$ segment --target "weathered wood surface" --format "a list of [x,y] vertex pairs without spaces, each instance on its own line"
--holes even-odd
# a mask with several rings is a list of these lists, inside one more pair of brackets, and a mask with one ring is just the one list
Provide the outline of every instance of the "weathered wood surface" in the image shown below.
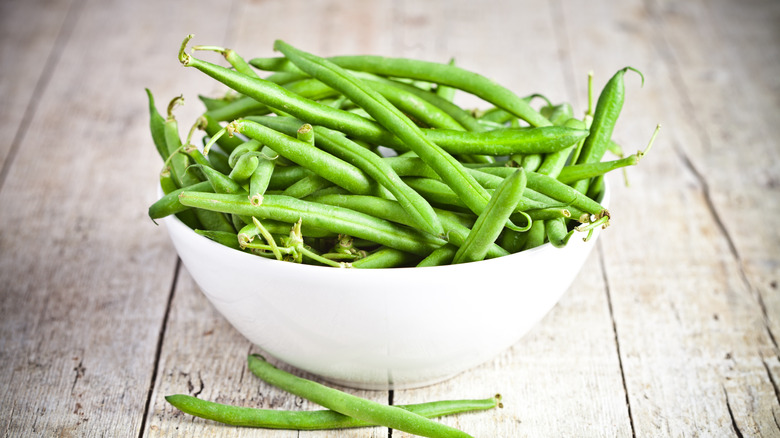
[[[443,383],[409,391],[348,391],[384,403],[404,404],[433,399],[483,397],[502,392],[506,408],[440,420],[477,436],[780,436],[780,232],[773,224],[780,215],[780,3],[769,1],[590,1],[390,2],[288,1],[176,2],[75,0],[71,2],[22,1],[0,3],[0,124],[4,133],[0,149],[0,431],[5,436],[234,436],[387,437],[384,427],[334,432],[267,431],[226,427],[181,414],[163,400],[167,393],[191,393],[210,400],[257,407],[316,409],[314,405],[264,385],[246,371],[245,355],[256,350],[210,306],[177,259],[163,228],[153,226],[144,213],[154,198],[158,161],[148,135],[144,86],[154,90],[160,107],[181,92],[190,103],[176,112],[186,126],[198,113],[197,93],[216,87],[194,71],[181,69],[174,56],[182,36],[194,32],[201,43],[225,44],[252,56],[272,55],[272,39],[281,38],[320,54],[372,53],[446,61],[454,55],[459,65],[488,74],[520,94],[541,91],[554,101],[571,101],[579,113],[584,109],[588,71],[593,70],[598,88],[619,68],[630,64],[645,73],[645,85],[633,74],[626,75],[627,102],[614,136],[629,150],[643,148],[656,123],[664,124],[657,145],[640,166],[629,170],[630,188],[613,178],[613,222],[572,289],[529,335],[495,359]],[[464,104],[480,103],[459,95]]]

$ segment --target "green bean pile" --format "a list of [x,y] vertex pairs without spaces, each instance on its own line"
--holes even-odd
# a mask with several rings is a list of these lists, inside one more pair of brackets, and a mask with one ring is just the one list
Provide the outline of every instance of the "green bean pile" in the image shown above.
[[[345,56],[322,58],[277,40],[274,47],[283,57],[244,59],[233,50],[211,46],[195,46],[192,51],[207,50],[221,52],[231,67],[210,63],[185,52],[192,35],[185,39],[179,52],[179,62],[202,72],[233,90],[221,98],[200,97],[206,108],[182,142],[173,109],[184,100],[179,96],[169,103],[166,118],[159,113],[148,89],[151,136],[165,164],[159,180],[164,196],[148,209],[152,220],[174,214],[197,233],[234,249],[273,259],[334,267],[379,268],[457,264],[503,256],[543,245],[564,246],[577,231],[588,240],[595,229],[609,225],[610,213],[600,204],[606,172],[637,164],[653,143],[657,128],[645,150],[626,157],[611,136],[624,102],[624,74],[633,67],[621,68],[607,83],[593,106],[592,75],[589,81],[589,105],[582,118],[576,118],[570,103],[554,104],[538,93],[523,98],[484,76],[453,65],[416,60],[373,56]],[[457,91],[473,94],[493,106],[486,110],[466,110],[452,101]],[[195,131],[205,131],[202,148],[191,144]],[[619,159],[602,161],[608,151]],[[537,110],[532,104],[538,97],[543,103]]]

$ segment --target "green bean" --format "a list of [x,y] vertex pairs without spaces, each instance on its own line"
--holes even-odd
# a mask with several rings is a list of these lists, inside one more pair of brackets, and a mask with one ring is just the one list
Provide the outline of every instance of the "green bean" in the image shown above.
[[164,123],[164,135],[166,146],[168,153],[166,157],[169,164],[172,177],[179,187],[189,186],[199,182],[196,177],[186,171],[190,163],[188,156],[182,153],[182,143],[179,135],[178,124],[173,114],[173,110],[175,106],[183,102],[183,98],[180,96],[171,101],[168,106],[168,116]]
[[[371,426],[376,425],[330,410],[304,411],[290,411],[271,409],[262,409],[233,406],[206,401],[188,395],[177,394],[164,397],[170,404],[188,414],[226,424],[237,426],[277,429],[310,430],[338,429]],[[467,400],[450,400],[408,405],[399,405],[398,407],[428,418],[433,418],[460,413],[491,409],[500,406],[500,396],[487,399]]]
[[458,250],[458,246],[448,244],[435,250],[428,256],[417,264],[417,267],[439,266],[444,265],[451,264]]
[[230,194],[238,194],[247,193],[243,186],[228,176],[219,172],[214,169],[204,166],[200,168],[211,185],[215,193]]
[[259,159],[256,155],[247,153],[240,156],[232,170],[228,176],[239,184],[242,185],[248,183],[249,179],[252,175],[259,164]]
[[268,383],[293,394],[307,399],[324,407],[354,418],[398,430],[426,437],[471,437],[464,432],[434,421],[399,407],[384,405],[354,396],[309,380],[304,379],[278,369],[266,361],[261,355],[250,355],[248,360],[250,370],[257,376]]
[[[437,84],[435,91],[436,95],[441,97],[446,100],[452,102],[456,93],[456,89],[442,84]],[[455,66],[455,59],[451,58],[448,65]]]
[[426,255],[446,242],[442,239],[426,234],[348,209],[316,203],[278,195],[266,195],[262,204],[258,206],[251,205],[246,197],[241,195],[208,194],[195,192],[183,192],[179,197],[181,203],[189,206],[226,213],[294,223],[302,218],[306,225],[337,233],[346,234],[419,255]]
[[230,153],[228,163],[231,168],[235,167],[240,157],[245,154],[259,151],[263,146],[258,140],[250,139],[237,147]]
[[222,54],[231,66],[241,73],[251,77],[259,77],[249,64],[236,52],[232,49],[213,46],[194,46],[192,50],[205,50],[214,51]]
[[515,210],[521,198],[526,185],[526,173],[523,169],[519,169],[502,183],[495,191],[491,197],[487,207],[478,217],[476,222],[463,245],[458,250],[453,260],[453,264],[472,262],[484,259],[490,246],[495,242],[510,216]]
[[226,98],[213,98],[199,94],[198,98],[203,104],[207,112],[212,110],[216,110],[225,106],[229,104],[234,100]]
[[388,83],[389,81],[368,80],[364,83],[383,96],[391,103],[410,117],[424,125],[433,128],[440,128],[458,130],[464,130],[463,126],[441,109],[416,94],[408,92],[401,88]]
[[[222,136],[218,139],[217,143],[221,149],[227,153],[231,153],[234,149],[243,143],[243,140],[236,137],[230,137]],[[207,123],[204,131],[211,137],[214,137],[222,128],[218,121],[209,115],[209,113],[205,113],[202,117],[204,117]]]
[[283,53],[300,68],[346,96],[361,107],[383,126],[399,138],[413,151],[439,174],[444,181],[461,197],[469,208],[476,213],[480,213],[488,203],[488,196],[484,189],[466,172],[458,161],[424,136],[419,128],[383,97],[372,89],[350,75],[342,69],[323,59],[297,49],[277,39],[274,47]]
[[324,178],[317,175],[310,175],[296,182],[285,189],[282,193],[282,195],[298,198],[304,198],[324,188],[332,186],[334,185],[332,183]]
[[[366,173],[389,191],[414,220],[423,230],[432,234],[442,234],[443,230],[436,215],[431,207],[423,197],[406,185],[389,164],[382,160],[382,158],[336,132],[319,126],[314,129],[314,141],[323,149],[349,162]],[[278,117],[260,118],[261,123],[266,123],[275,129],[285,132],[290,132],[298,122],[293,119]]]
[[[390,58],[366,55],[340,56],[328,58],[329,61],[345,69],[368,72],[384,76],[401,77],[425,81],[448,86],[468,92],[509,112],[535,126],[546,126],[551,123],[543,117],[526,102],[508,89],[481,75],[452,65],[402,58]],[[284,65],[284,60],[277,60],[277,68],[290,68]],[[286,56],[290,58],[289,54],[282,51]]]
[[181,204],[178,199],[178,195],[184,191],[213,191],[211,184],[207,181],[200,182],[187,187],[177,189],[169,192],[162,197],[150,206],[148,210],[148,214],[151,219],[159,219],[169,215],[178,213],[189,209],[190,208]]
[[239,119],[228,125],[230,130],[244,134],[266,145],[280,155],[312,171],[337,185],[341,186],[354,193],[366,194],[375,191],[375,184],[361,170],[342,160],[307,143],[270,129],[258,123],[243,119]]
[[156,109],[154,98],[151,91],[147,88],[145,89],[147,94],[150,119],[149,125],[153,141],[159,154],[163,160],[167,159],[170,154],[167,147],[165,132],[165,120]]
[[[592,123],[590,127],[590,133],[584,143],[576,164],[582,164],[600,161],[607,150],[615,124],[622,109],[625,96],[623,77],[628,70],[636,71],[642,77],[641,72],[631,67],[626,67],[616,72],[608,82],[600,94],[596,105]],[[574,184],[575,189],[583,193],[587,191],[588,182],[583,179]]]
[[[554,178],[534,172],[527,172],[527,184],[528,188],[545,195],[564,204],[576,207],[590,214],[597,215],[603,215],[605,210],[599,203]],[[500,176],[506,177],[514,169],[509,168],[487,167],[477,169],[480,171]]]
[[372,75],[363,74],[358,77],[367,81],[380,81],[414,95],[430,103],[448,115],[459,124],[469,131],[479,131],[484,130],[483,126],[467,111],[455,104],[442,98],[435,94],[398,81],[387,79]]
[[263,196],[269,186],[275,167],[276,160],[279,156],[274,151],[267,147],[263,147],[258,165],[250,178],[249,187],[249,195],[250,202],[254,205],[258,205],[262,203]]
[[546,234],[546,227],[544,221],[534,221],[530,229],[527,233],[527,238],[525,239],[525,243],[522,250],[528,250],[543,245],[545,240]]
[[178,187],[172,176],[170,171],[170,167],[166,166],[159,174],[159,178],[160,186],[164,194],[167,194],[179,188]]
[[565,246],[572,235],[574,230],[570,231],[566,228],[566,223],[563,218],[554,219],[545,221],[545,232],[548,240],[554,247],[561,248]]
[[222,152],[218,150],[212,149],[207,157],[209,166],[222,173],[229,174],[231,170],[229,163],[229,156]]
[[516,156],[511,157],[514,160],[519,159],[518,167],[522,168],[527,171],[536,171],[542,163],[543,158],[541,154],[537,153],[532,154]]
[[283,190],[298,181],[306,177],[314,174],[313,172],[301,166],[296,165],[290,166],[278,166],[274,167],[274,171],[269,182],[268,190]]
[[617,160],[602,162],[602,161],[590,163],[567,166],[563,168],[557,178],[560,181],[566,184],[570,184],[577,181],[601,176],[611,171],[624,167],[637,165],[644,156],[649,152],[660,129],[660,125],[658,125],[655,130],[648,144],[644,150]]
[[382,248],[369,255],[359,259],[351,263],[352,268],[368,269],[391,268],[409,266],[420,260],[420,256],[412,254],[392,248]]
[[[497,244],[511,254],[517,253],[522,250],[528,237],[530,230],[527,232],[519,232],[508,229],[504,229],[497,240]],[[535,224],[540,221],[535,219],[531,229]]]
[[431,141],[439,145],[449,153],[458,154],[484,154],[491,155],[534,154],[555,152],[570,146],[588,135],[588,131],[584,130],[553,126],[536,128],[504,128],[481,132],[467,132],[442,129],[424,130],[424,136]]
[[219,231],[204,230],[194,229],[195,233],[221,244],[233,249],[239,250],[243,250],[238,242],[237,236],[235,232]]

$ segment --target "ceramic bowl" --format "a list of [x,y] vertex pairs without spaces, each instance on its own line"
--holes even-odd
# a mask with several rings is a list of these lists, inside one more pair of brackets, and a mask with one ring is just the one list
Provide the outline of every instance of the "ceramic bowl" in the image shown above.
[[[549,244],[516,254],[478,262],[437,267],[361,270],[304,265],[267,259],[225,247],[195,233],[171,215],[164,220],[171,238],[184,265],[211,303],[245,337],[273,357],[334,383],[361,389],[400,389],[418,387],[442,381],[489,360],[517,342],[548,313],[571,285],[596,243],[598,232],[586,243],[576,233],[565,248],[554,248]],[[601,204],[608,205],[607,190]]]

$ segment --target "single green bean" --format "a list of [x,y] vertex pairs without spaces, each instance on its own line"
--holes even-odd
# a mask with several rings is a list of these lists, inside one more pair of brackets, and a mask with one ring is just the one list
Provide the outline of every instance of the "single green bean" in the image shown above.
[[439,266],[444,265],[451,264],[458,250],[457,246],[450,244],[448,244],[435,250],[428,256],[417,264],[417,267]]
[[358,397],[296,376],[279,369],[267,362],[261,355],[250,355],[248,360],[250,370],[258,377],[270,384],[293,394],[307,399],[324,407],[354,418],[398,430],[422,436],[435,438],[440,437],[458,437],[467,438],[471,437],[466,433],[396,406],[388,406]]
[[158,219],[190,209],[179,202],[178,195],[184,191],[204,191],[208,192],[214,190],[208,181],[203,182],[200,182],[187,187],[177,189],[169,192],[162,197],[150,206],[148,210],[148,214],[151,219]]
[[296,182],[285,189],[282,193],[282,195],[298,198],[304,198],[324,188],[332,186],[334,184],[322,177],[317,175],[310,175]]
[[[165,396],[166,401],[183,412],[202,418],[236,426],[276,429],[311,430],[337,429],[372,426],[376,424],[358,420],[331,410],[303,411],[291,411],[271,409],[263,409],[233,406],[211,402],[182,394]],[[500,396],[487,399],[467,400],[450,400],[408,405],[399,405],[398,407],[428,418],[435,418],[459,413],[493,409],[500,405]]]
[[262,204],[258,206],[251,205],[245,195],[210,194],[195,192],[183,192],[179,197],[181,203],[188,206],[244,216],[252,216],[262,219],[269,219],[293,223],[302,218],[306,225],[337,233],[346,234],[419,255],[426,255],[446,242],[440,238],[348,209],[277,195],[266,195]]
[[159,154],[163,160],[167,159],[170,154],[167,147],[165,131],[165,120],[156,108],[154,98],[151,91],[147,88],[146,91],[148,99],[148,103],[150,118],[150,122],[149,122],[152,138]]
[[572,235],[574,231],[569,231],[566,226],[566,222],[563,218],[554,219],[545,221],[545,232],[548,240],[554,247],[559,248],[565,247]]
[[392,248],[382,248],[375,251],[371,254],[365,257],[359,259],[351,263],[352,268],[369,269],[392,268],[407,266],[411,266],[420,260],[420,256]]
[[546,235],[546,229],[544,221],[534,221],[530,229],[527,233],[528,234],[523,247],[523,250],[527,250],[543,245],[545,241]]
[[510,216],[515,210],[521,198],[526,185],[526,172],[522,169],[518,169],[499,186],[492,195],[487,207],[478,217],[476,222],[463,245],[459,248],[453,260],[453,264],[472,262],[484,259],[490,246],[495,242]]
[[[642,77],[641,72],[631,67],[621,69],[609,80],[600,94],[596,105],[592,123],[590,127],[590,135],[586,138],[576,164],[600,162],[608,147],[616,122],[622,109],[625,97],[625,91],[623,77],[628,70],[636,71]],[[575,189],[583,193],[587,192],[588,180],[579,180],[574,185]]]
[[259,164],[259,158],[254,154],[247,153],[240,156],[232,170],[228,176],[239,184],[242,185],[248,183],[249,179],[252,175]]
[[268,188],[275,168],[275,164],[278,156],[274,151],[267,147],[263,147],[258,165],[250,178],[249,187],[249,195],[250,202],[254,205],[258,205],[262,202],[263,196]]
[[195,229],[196,233],[216,242],[236,250],[243,250],[238,242],[236,232],[203,230]]

